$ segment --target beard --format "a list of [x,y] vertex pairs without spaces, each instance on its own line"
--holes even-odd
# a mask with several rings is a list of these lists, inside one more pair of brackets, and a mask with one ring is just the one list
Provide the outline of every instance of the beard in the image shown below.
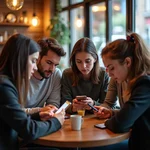
[[[49,70],[44,70],[40,62],[39,64],[38,62],[37,66],[38,70],[37,70],[41,77],[47,79],[50,77],[53,72],[51,70],[47,71]],[[47,76],[47,74],[48,74],[48,75]]]

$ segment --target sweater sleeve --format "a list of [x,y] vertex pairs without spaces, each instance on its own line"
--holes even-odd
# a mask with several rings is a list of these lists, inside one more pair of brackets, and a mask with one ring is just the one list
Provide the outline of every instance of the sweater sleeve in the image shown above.
[[32,120],[30,115],[27,115],[22,109],[19,103],[18,102],[18,94],[16,88],[10,85],[8,85],[2,84],[4,85],[0,85],[0,95],[1,99],[0,104],[0,117],[6,125],[10,125],[8,126],[13,129],[18,133],[20,137],[27,141],[35,139],[41,136],[43,136],[51,133],[56,131],[61,128],[61,125],[57,118],[51,118],[50,120],[46,121],[45,122],[41,121]]
[[[70,77],[68,71],[69,73],[69,69],[65,69],[67,70],[64,70],[62,77],[61,84],[62,88],[61,89],[61,105],[67,100],[71,102],[72,104],[73,99],[72,92],[71,88],[72,90],[72,84],[71,83],[72,81]],[[67,113],[73,113],[72,110],[72,105],[67,109]]]
[[148,80],[141,80],[137,82],[132,90],[131,95],[129,101],[126,102],[121,110],[115,115],[111,118],[105,122],[106,127],[113,131],[114,132],[124,132],[129,131],[130,127],[131,129],[132,127],[137,120],[138,119],[143,115],[150,106],[150,85],[150,81]]
[[40,107],[36,107],[34,108],[23,108],[21,109],[27,113],[27,114],[31,115],[39,112],[40,111]]
[[109,81],[109,77],[107,73],[106,72],[105,70],[104,72],[104,68],[100,68],[103,70],[100,72],[100,82],[102,83],[101,86],[100,92],[99,95],[99,100],[96,100],[94,101],[95,105],[99,105],[103,103],[105,99],[107,91]]
[[61,95],[61,84],[62,72],[57,68],[56,72],[53,79],[52,78],[53,82],[53,88],[51,92],[51,93],[46,101],[46,104],[50,104],[56,106],[58,109],[60,107]]
[[61,84],[62,85],[61,94],[62,97],[61,102],[62,104],[67,100],[71,102],[72,102],[73,98],[72,93],[72,84],[71,83],[72,81],[69,75],[69,69],[65,69],[67,70],[64,70],[62,77]]
[[105,100],[103,104],[101,104],[101,106],[109,108],[114,108],[116,104],[117,98],[117,83],[112,79],[111,78],[108,86],[108,89]]

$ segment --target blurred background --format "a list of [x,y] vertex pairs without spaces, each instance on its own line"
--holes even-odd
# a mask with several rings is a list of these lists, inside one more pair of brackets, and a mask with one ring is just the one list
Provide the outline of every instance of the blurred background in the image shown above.
[[[119,38],[126,38],[126,32],[131,31],[139,33],[144,39],[148,46],[150,46],[150,0],[0,0],[0,51],[10,35],[17,33],[22,33],[36,40],[42,37],[49,37],[51,36],[57,39],[64,48],[67,53],[66,57],[62,59],[59,68],[64,69],[68,66],[68,62],[70,54],[74,45],[76,41],[83,37],[88,37],[92,39],[97,49],[99,56],[102,49],[108,41],[112,41]],[[102,67],[103,64],[100,56],[100,63]]]

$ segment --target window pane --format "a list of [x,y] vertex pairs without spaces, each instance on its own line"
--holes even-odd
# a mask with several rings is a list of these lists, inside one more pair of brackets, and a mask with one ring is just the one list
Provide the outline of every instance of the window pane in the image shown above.
[[[64,49],[66,53],[66,56],[62,57],[61,58],[60,63],[58,67],[59,68],[62,70],[64,70],[64,69],[69,67],[69,62],[68,64],[69,60],[69,47],[67,43],[66,45],[62,45],[62,46]],[[68,18],[68,11],[64,11],[60,14],[61,16],[62,19],[63,17],[63,23],[67,26],[69,26],[68,21],[69,21]]]
[[83,23],[84,24],[83,20],[84,22],[83,13],[83,8],[81,5],[81,7],[71,10],[71,27],[70,25],[71,31],[71,48],[73,48],[73,47],[77,40],[78,40],[84,36],[84,30],[83,25],[84,27]]
[[136,0],[136,19],[135,17],[136,21],[136,33],[140,34],[144,40],[146,44],[150,47],[150,2],[149,0],[145,0],[141,1],[142,0]]
[[65,0],[61,1],[61,4],[62,8],[65,7],[69,6],[68,5],[68,0]]
[[82,0],[71,0],[71,4],[74,4],[79,3],[84,1]]
[[105,45],[106,37],[105,38],[106,32],[105,34],[106,24],[106,18],[105,13],[106,9],[105,2],[101,2],[103,3],[99,3],[95,5],[92,5],[90,8],[90,12],[91,28],[92,26],[90,33],[91,31],[91,37],[95,45],[98,52],[98,53],[100,60],[100,65],[103,66],[102,60],[100,56],[101,51],[102,49]]
[[125,38],[126,34],[126,0],[112,0],[112,41],[119,38]]

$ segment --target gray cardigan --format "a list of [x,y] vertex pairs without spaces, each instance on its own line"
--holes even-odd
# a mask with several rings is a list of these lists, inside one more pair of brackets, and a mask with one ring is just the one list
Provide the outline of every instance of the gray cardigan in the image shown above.
[[[109,85],[108,86],[108,90],[106,96],[106,97],[103,104],[100,105],[108,108],[110,108],[115,109],[116,107],[116,103],[118,99],[120,107],[121,109],[124,105],[127,100],[128,102],[128,100],[130,96],[131,95],[129,95],[125,97],[122,96],[124,95],[123,92],[127,90],[127,83],[125,81],[121,83],[120,84],[115,81],[116,80],[110,79]],[[114,112],[114,113],[118,110],[113,110]]]

